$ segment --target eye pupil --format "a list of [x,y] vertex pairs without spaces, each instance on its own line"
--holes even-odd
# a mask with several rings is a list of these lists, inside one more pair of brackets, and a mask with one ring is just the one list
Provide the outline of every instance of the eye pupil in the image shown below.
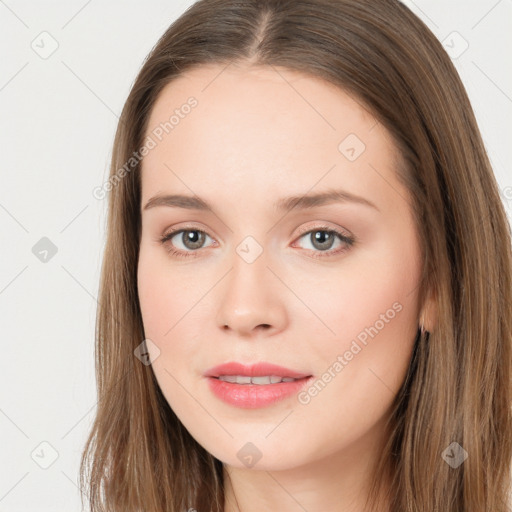
[[203,245],[205,236],[204,233],[197,230],[184,230],[182,236],[182,240],[185,246],[190,249],[195,249],[199,248]]
[[325,230],[319,230],[311,233],[312,240],[313,246],[319,249],[327,250],[331,248],[334,242],[334,234]]

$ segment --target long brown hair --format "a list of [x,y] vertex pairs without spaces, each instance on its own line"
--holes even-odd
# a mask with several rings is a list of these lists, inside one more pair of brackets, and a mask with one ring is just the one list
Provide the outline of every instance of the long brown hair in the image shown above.
[[[380,476],[389,470],[392,478],[391,511],[396,512],[506,512],[512,459],[512,276],[511,233],[498,188],[468,97],[452,62],[435,36],[407,7],[396,0],[201,0],[192,6],[167,29],[143,64],[124,106],[114,143],[109,182],[102,188],[109,192],[107,236],[102,269],[96,331],[97,414],[81,460],[81,484],[93,512],[110,511],[180,512],[190,510],[222,512],[224,505],[223,465],[194,440],[166,402],[151,369],[133,355],[144,336],[137,287],[137,268],[140,234],[140,161],[132,155],[143,145],[149,114],[161,89],[181,73],[201,64],[230,64],[241,62],[283,67],[330,81],[359,101],[390,131],[404,163],[396,172],[409,191],[424,258],[423,278],[419,288],[420,300],[433,293],[437,308],[437,320],[433,332],[418,335],[408,374],[394,402],[386,445],[375,469],[369,503],[378,496]],[[467,459],[455,468],[442,457],[454,442],[467,452]]]

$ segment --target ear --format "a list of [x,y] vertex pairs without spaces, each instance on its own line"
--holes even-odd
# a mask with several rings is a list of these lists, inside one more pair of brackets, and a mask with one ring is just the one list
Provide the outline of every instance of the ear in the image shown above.
[[434,291],[430,290],[425,300],[424,305],[420,313],[420,317],[419,320],[421,325],[422,319],[425,330],[429,332],[433,332],[437,326],[438,316],[438,310],[437,297]]

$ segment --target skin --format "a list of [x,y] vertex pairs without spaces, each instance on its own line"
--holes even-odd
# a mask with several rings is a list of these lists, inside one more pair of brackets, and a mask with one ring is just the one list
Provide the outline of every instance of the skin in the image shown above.
[[[138,290],[146,338],[152,339],[153,370],[167,401],[194,438],[225,465],[226,511],[331,511],[362,512],[368,484],[368,469],[383,441],[383,426],[392,402],[405,377],[421,317],[430,330],[429,304],[417,303],[422,259],[407,192],[395,176],[399,157],[388,131],[349,95],[325,81],[286,69],[232,64],[203,66],[178,77],[164,88],[151,112],[147,135],[193,95],[199,104],[144,157],[142,168],[142,231],[138,272]],[[354,357],[305,405],[294,396],[267,407],[250,410],[228,405],[211,393],[203,374],[208,368],[228,361],[271,362],[320,378],[366,327],[373,326],[396,302],[402,307]],[[378,209],[353,202],[336,202],[308,209],[278,212],[271,205],[282,197],[320,192],[329,189],[342,189],[371,201]],[[215,213],[165,206],[143,209],[155,194],[197,195],[212,204]],[[335,237],[334,245],[323,250],[315,246],[307,230],[326,226],[357,238],[351,247]],[[172,228],[200,229],[208,235],[198,250],[184,244],[181,233],[163,246],[158,239]],[[356,134],[367,148],[352,162],[337,147],[350,134]],[[250,234],[264,251],[250,264],[236,252],[237,246]],[[252,468],[243,464],[236,454],[250,441],[263,455]],[[196,252],[190,258],[178,258],[166,250],[173,245],[178,250]]]

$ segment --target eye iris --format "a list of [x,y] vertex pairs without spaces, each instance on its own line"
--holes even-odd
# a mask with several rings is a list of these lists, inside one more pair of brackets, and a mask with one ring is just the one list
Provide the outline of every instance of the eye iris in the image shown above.
[[199,248],[204,244],[205,234],[199,231],[195,230],[185,230],[182,234],[182,240],[185,246],[190,249],[195,249]]
[[334,234],[330,232],[324,231],[326,230],[320,231],[315,231],[311,233],[311,239],[314,247],[325,250],[331,248],[334,242]]

